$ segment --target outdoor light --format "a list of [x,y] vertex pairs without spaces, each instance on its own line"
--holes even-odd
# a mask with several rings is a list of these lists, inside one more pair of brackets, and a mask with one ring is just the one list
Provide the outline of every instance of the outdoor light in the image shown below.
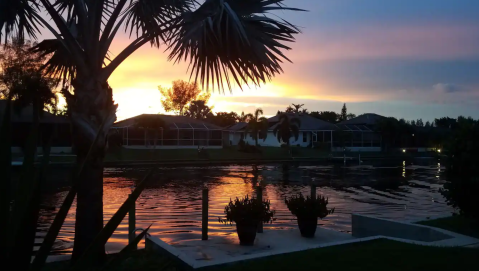
[[441,153],[441,149],[438,149],[437,152],[440,153]]
[[405,149],[402,150],[404,154],[406,151]]

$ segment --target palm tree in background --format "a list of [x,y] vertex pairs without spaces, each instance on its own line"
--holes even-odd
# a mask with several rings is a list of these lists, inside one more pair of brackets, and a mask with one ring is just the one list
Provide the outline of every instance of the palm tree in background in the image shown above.
[[[79,185],[73,191],[77,192],[77,204],[73,259],[77,259],[86,249],[103,227],[103,162],[106,150],[108,132],[116,118],[117,106],[102,87],[118,67],[145,43],[158,48],[163,43],[170,52],[168,59],[175,62],[188,61],[191,66],[191,75],[202,84],[203,88],[232,89],[232,84],[242,85],[250,83],[259,86],[283,71],[280,65],[283,59],[290,61],[280,50],[290,50],[284,42],[294,42],[294,35],[301,32],[290,23],[274,16],[266,16],[272,12],[279,14],[284,10],[299,10],[286,7],[283,0],[221,0],[196,1],[192,0],[173,0],[169,1],[147,0],[0,0],[0,40],[7,40],[12,36],[35,38],[45,33],[55,38],[42,41],[35,51],[51,57],[45,66],[45,73],[62,78],[64,83],[73,86],[73,96],[67,100],[69,109],[78,166],[85,162],[81,172]],[[110,48],[119,32],[123,30],[130,34],[133,41],[116,55],[110,54]],[[104,257],[104,248],[99,248],[98,253],[99,263]]]
[[237,118],[238,122],[249,122],[252,118],[253,120],[253,114],[250,113],[246,114],[245,114],[243,110],[240,116],[239,114]]
[[294,137],[297,141],[299,137],[299,132],[301,125],[301,123],[299,119],[295,117],[290,118],[287,114],[283,114],[279,116],[279,121],[278,125],[274,128],[273,133],[277,138],[280,143],[282,142],[287,144],[288,148],[290,145],[290,139]]
[[260,137],[264,140],[262,141],[266,140],[268,127],[268,122],[266,118],[265,117],[261,117],[263,114],[263,109],[259,108],[255,110],[254,114],[251,114],[252,117],[250,119],[247,126],[246,125],[246,129],[245,133],[250,135],[255,141],[255,145],[258,146],[258,141]]

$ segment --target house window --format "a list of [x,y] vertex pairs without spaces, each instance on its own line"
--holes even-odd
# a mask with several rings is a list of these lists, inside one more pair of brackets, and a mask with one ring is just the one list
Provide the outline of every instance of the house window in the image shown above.
[[307,133],[305,132],[301,133],[303,134],[303,142],[306,143],[307,141]]

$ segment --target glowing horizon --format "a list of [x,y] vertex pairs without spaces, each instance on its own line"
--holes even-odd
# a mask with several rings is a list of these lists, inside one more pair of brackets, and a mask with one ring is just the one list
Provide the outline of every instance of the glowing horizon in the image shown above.
[[[447,115],[453,117],[460,115],[479,117],[479,112],[475,109],[479,101],[479,78],[475,72],[479,67],[479,20],[472,10],[479,10],[479,2],[460,0],[440,3],[436,1],[391,0],[386,3],[373,0],[366,0],[359,6],[355,0],[348,0],[329,2],[304,0],[286,1],[289,6],[306,9],[310,12],[283,12],[281,17],[300,27],[303,33],[297,36],[296,44],[289,44],[293,50],[284,52],[293,62],[281,65],[285,72],[259,88],[234,88],[231,93],[213,92],[209,103],[214,112],[225,111],[250,112],[259,107],[263,108],[266,116],[270,116],[292,103],[302,103],[310,111],[340,111],[342,103],[346,102],[350,112],[358,114],[374,112],[382,115],[414,119],[418,118],[429,119]],[[114,91],[114,99],[120,105],[117,114],[119,120],[145,113],[164,113],[160,101],[159,85],[169,87],[172,81],[180,79],[188,81],[189,75],[186,63],[175,64],[166,60],[168,52],[164,52],[165,47],[157,49],[144,46],[129,58],[114,72],[109,81]],[[132,41],[123,33],[114,41],[111,52],[116,54]]]

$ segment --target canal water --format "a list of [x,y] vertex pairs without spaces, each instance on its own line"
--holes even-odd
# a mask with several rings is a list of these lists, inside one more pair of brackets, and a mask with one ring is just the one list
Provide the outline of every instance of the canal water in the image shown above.
[[[201,238],[201,192],[203,187],[209,187],[209,235],[224,235],[235,234],[235,227],[218,223],[218,217],[223,215],[224,208],[230,199],[254,194],[255,186],[264,185],[263,198],[270,199],[272,208],[276,210],[276,220],[271,224],[265,225],[265,231],[269,228],[289,228],[296,227],[296,222],[284,203],[285,197],[301,193],[309,195],[313,179],[317,187],[317,195],[321,194],[329,198],[329,207],[335,208],[335,213],[320,221],[319,226],[347,233],[351,230],[351,212],[383,218],[402,220],[414,220],[451,214],[454,210],[446,204],[439,191],[444,183],[444,167],[436,160],[417,160],[413,161],[381,161],[369,163],[346,165],[291,164],[285,165],[278,164],[260,165],[256,171],[250,166],[183,167],[171,168],[160,168],[151,179],[136,204],[136,227],[145,228],[151,225],[150,233],[169,243],[185,240]],[[107,168],[104,173],[104,211],[105,223],[127,198],[135,184],[146,174],[147,169],[135,169]],[[63,181],[52,181],[43,193],[41,215],[38,226],[36,243],[40,244],[69,189],[68,183]],[[68,254],[72,251],[74,236],[75,202],[55,244],[53,254]],[[107,244],[106,248],[109,253],[117,252],[128,243],[128,217],[126,217]]]

